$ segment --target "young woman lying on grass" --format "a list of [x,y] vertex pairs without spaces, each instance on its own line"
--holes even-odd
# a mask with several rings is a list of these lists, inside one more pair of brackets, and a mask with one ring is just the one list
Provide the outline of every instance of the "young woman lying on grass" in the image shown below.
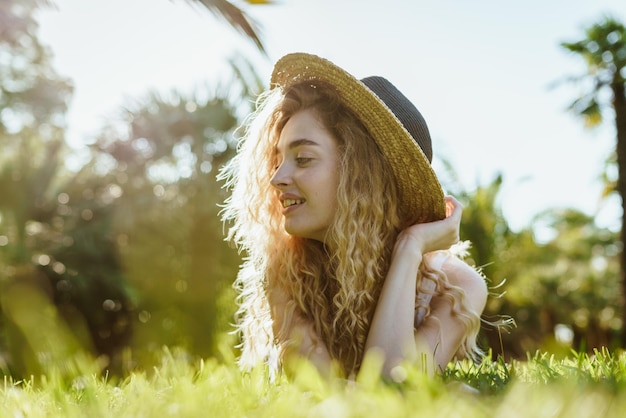
[[488,292],[483,277],[449,250],[458,240],[462,207],[453,197],[445,197],[430,163],[432,158],[431,141],[426,123],[415,106],[386,79],[374,76],[359,80],[325,59],[313,55],[298,53],[285,56],[275,64],[270,90],[261,96],[258,109],[248,121],[238,154],[221,174],[232,191],[224,211],[224,220],[231,222],[230,236],[248,256],[238,276],[240,311],[238,327],[242,335],[241,365],[251,366],[265,360],[278,370],[291,356],[308,358],[323,373],[328,373],[334,363],[350,378],[359,370],[365,354],[374,349],[384,356],[383,372],[388,376],[394,367],[407,360],[425,364],[430,373],[443,369],[456,356],[479,357],[476,339]]

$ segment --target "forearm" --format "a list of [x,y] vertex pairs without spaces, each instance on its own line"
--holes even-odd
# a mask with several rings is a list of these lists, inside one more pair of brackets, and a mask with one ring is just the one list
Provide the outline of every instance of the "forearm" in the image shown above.
[[417,353],[414,337],[414,319],[417,275],[422,259],[422,254],[419,246],[412,240],[399,240],[393,252],[390,268],[385,280],[372,321],[366,344],[366,352],[372,349],[380,350],[384,356],[383,374],[387,374],[397,365],[405,360],[412,361],[416,359]]

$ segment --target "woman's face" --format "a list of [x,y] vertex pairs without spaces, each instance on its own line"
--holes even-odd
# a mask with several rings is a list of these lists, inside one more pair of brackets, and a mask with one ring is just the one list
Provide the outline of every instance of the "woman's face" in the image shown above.
[[279,198],[282,205],[286,232],[295,236],[314,239],[323,242],[336,210],[339,175],[339,151],[335,140],[325,128],[318,118],[315,110],[307,109],[298,112],[291,117],[285,125],[281,133],[275,150],[278,163],[278,167],[270,183],[277,189]]

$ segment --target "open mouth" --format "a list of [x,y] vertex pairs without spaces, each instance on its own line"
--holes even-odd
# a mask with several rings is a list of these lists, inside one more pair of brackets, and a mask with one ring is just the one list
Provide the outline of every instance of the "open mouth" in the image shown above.
[[283,201],[283,207],[287,208],[292,206],[301,204],[305,202],[305,200],[303,199],[286,199],[284,200]]

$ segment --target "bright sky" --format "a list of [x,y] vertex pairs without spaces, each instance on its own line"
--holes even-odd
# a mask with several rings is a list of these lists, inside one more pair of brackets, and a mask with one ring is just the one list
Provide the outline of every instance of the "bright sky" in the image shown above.
[[[566,76],[584,73],[584,64],[560,48],[559,42],[580,40],[584,28],[608,12],[626,23],[626,2],[622,0],[535,0],[517,1],[495,0],[278,0],[271,6],[242,6],[260,23],[269,58],[264,58],[228,26],[203,9],[194,9],[184,0],[55,0],[56,9],[39,13],[40,39],[52,49],[56,71],[74,81],[75,94],[69,113],[69,143],[78,150],[121,106],[154,90],[166,93],[174,89],[187,92],[228,79],[228,58],[241,51],[258,64],[258,71],[267,81],[274,61],[286,53],[300,51],[315,53],[333,61],[359,78],[371,75],[384,75],[414,102],[429,123],[435,154],[450,160],[468,189],[491,182],[499,171],[505,176],[500,203],[512,228],[527,226],[532,217],[548,207],[574,207],[592,215],[598,212],[603,163],[614,145],[614,130],[611,125],[592,131],[585,130],[580,121],[564,110],[579,92],[578,86],[566,84],[551,90],[550,84]],[[598,217],[601,226],[616,225],[621,211],[617,201],[605,204]],[[435,161],[436,172],[441,166]]]

